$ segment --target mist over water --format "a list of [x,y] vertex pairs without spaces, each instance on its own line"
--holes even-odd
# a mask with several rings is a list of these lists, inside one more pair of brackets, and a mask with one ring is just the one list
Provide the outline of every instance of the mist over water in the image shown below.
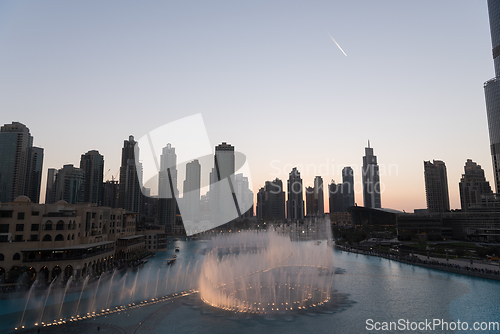
[[264,314],[277,313],[312,308],[322,305],[330,300],[332,283],[334,275],[333,254],[330,243],[330,232],[325,223],[300,225],[296,224],[274,227],[267,230],[249,231],[218,236],[213,239],[213,249],[206,254],[201,270],[199,282],[200,297],[207,304],[227,311]]

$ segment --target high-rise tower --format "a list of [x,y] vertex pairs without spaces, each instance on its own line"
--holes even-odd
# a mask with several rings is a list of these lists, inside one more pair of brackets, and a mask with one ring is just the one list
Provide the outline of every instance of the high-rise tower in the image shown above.
[[90,203],[95,203],[99,205],[103,205],[103,190],[104,182],[103,184],[104,170],[104,157],[96,150],[91,150],[86,153],[81,155],[80,168],[84,173],[83,198],[83,202]]
[[32,147],[31,152],[29,166],[28,170],[29,176],[28,174],[27,196],[35,203],[39,203],[40,196],[41,182],[42,176],[43,160],[44,152],[43,148],[37,147]]
[[17,197],[23,195],[28,195],[33,202],[38,202],[40,190],[41,178],[41,173],[43,158],[43,149],[39,148],[33,148],[33,139],[28,128],[24,124],[17,122],[12,122],[12,124],[5,124],[0,129],[0,202],[11,202]]
[[200,217],[200,199],[201,177],[201,166],[198,160],[194,160],[186,164],[186,178],[183,183],[183,204],[182,217],[183,221],[189,220],[194,221],[199,221]]
[[342,186],[341,190],[342,196],[342,212],[346,212],[348,207],[355,205],[354,184],[354,174],[353,169],[349,166],[345,166],[342,171]]
[[84,172],[81,168],[77,168],[70,164],[62,166],[64,168],[59,169],[56,175],[55,186],[55,202],[62,200],[66,201],[67,203],[74,204],[81,202],[83,202],[83,196]]
[[485,180],[484,171],[479,164],[478,166],[475,162],[469,159],[466,162],[464,169],[464,174],[463,174],[459,184],[460,196],[461,204],[461,208],[464,212],[469,210],[471,204],[480,204],[482,201],[482,196],[485,195],[492,194],[492,191],[489,182]]
[[295,166],[289,174],[289,178],[287,182],[287,190],[288,194],[287,205],[287,218],[290,220],[300,220],[304,218],[304,210],[303,189],[302,180],[300,176],[300,173]]
[[176,220],[177,214],[177,200],[178,196],[177,179],[177,156],[175,152],[175,148],[169,143],[162,149],[162,153],[160,157],[159,186],[159,201],[158,206],[159,224],[165,226],[167,232],[178,233],[183,233],[182,225],[178,224]]
[[488,123],[490,142],[490,149],[492,157],[495,187],[497,193],[500,192],[500,0],[488,0],[488,6],[490,26],[492,45],[492,53],[494,61],[495,77],[484,84]]
[[142,205],[142,193],[140,188],[142,182],[140,182],[139,178],[142,174],[142,170],[137,170],[137,166],[141,166],[138,162],[136,165],[135,156],[135,146],[137,142],[135,141],[133,136],[131,134],[128,141],[124,140],[124,145],[122,149],[122,157],[120,170],[119,195],[119,207],[127,210],[131,212],[140,213]]
[[368,140],[368,147],[365,148],[365,155],[363,158],[362,176],[363,180],[363,191],[364,207],[373,208],[381,208],[381,197],[380,186],[379,167],[377,163],[377,157],[373,155],[373,148],[370,147],[370,143]]
[[324,205],[324,197],[323,180],[321,176],[316,176],[314,180],[314,214],[317,216],[323,216],[325,212]]
[[424,161],[424,172],[427,204],[427,208],[430,213],[438,213],[450,211],[449,197],[447,179],[447,175],[445,163],[443,161],[433,160],[433,162],[428,161]]

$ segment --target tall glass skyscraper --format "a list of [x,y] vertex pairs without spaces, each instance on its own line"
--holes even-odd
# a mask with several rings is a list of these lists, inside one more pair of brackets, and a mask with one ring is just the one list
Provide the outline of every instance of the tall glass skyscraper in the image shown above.
[[364,206],[370,208],[381,208],[381,193],[380,186],[379,167],[377,163],[377,157],[373,153],[373,148],[370,147],[370,144],[368,140],[368,147],[365,148],[365,155],[363,158],[362,176],[363,182],[363,192]]
[[103,189],[104,185],[103,181],[104,175],[104,157],[96,150],[91,150],[86,153],[81,155],[80,168],[84,173],[83,196],[83,202],[92,203],[96,203],[99,205],[103,205]]
[[500,0],[488,0],[488,6],[492,44],[492,53],[494,61],[495,77],[484,84],[488,123],[490,139],[490,147],[492,158],[496,192],[500,192]]
[[12,122],[12,124],[6,124],[0,127],[0,202],[5,203],[13,201],[17,196],[26,195],[34,202],[38,204],[41,184],[41,175],[43,159],[43,148],[33,147],[33,138],[30,133],[29,128],[23,124],[18,122]]

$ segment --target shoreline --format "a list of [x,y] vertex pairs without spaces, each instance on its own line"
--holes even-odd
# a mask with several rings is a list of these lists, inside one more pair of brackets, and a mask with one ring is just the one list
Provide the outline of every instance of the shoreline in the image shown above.
[[457,274],[469,276],[486,279],[500,281],[500,267],[498,270],[480,269],[474,268],[476,267],[462,266],[457,264],[442,262],[434,260],[423,260],[416,256],[412,256],[408,255],[404,257],[400,255],[399,256],[382,253],[373,252],[369,252],[354,248],[347,248],[344,246],[334,245],[335,249],[353,253],[383,258],[410,265],[414,265],[430,269],[438,270]]

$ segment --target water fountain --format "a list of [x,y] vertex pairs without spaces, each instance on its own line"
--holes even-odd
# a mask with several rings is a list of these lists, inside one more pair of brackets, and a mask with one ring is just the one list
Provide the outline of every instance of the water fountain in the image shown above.
[[[199,280],[200,297],[207,304],[223,310],[241,313],[266,314],[310,309],[324,304],[330,300],[333,275],[333,257],[331,248],[328,243],[328,233],[321,240],[317,240],[317,230],[313,238],[301,226],[293,225],[265,231],[248,231],[220,236],[213,239],[214,248],[205,256]],[[306,241],[298,241],[303,233]]]

